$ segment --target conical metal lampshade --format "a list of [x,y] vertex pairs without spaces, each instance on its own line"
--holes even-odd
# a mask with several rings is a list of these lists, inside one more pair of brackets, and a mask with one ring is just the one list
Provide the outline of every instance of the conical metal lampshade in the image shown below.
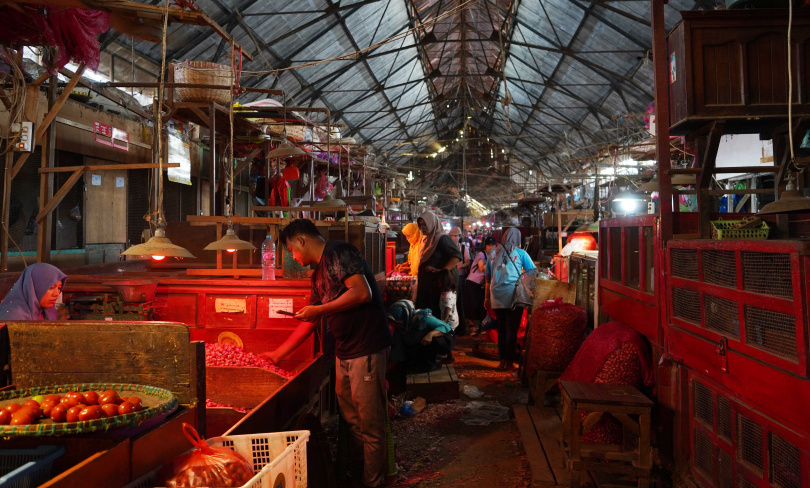
[[151,256],[158,259],[162,259],[162,257],[187,257],[192,258],[196,257],[186,249],[180,246],[175,245],[171,243],[170,239],[166,238],[164,229],[160,228],[156,230],[155,236],[151,237],[146,243],[136,245],[129,248],[122,253],[123,255],[140,256]]
[[810,198],[804,196],[800,191],[793,188],[789,184],[789,189],[787,189],[781,194],[779,199],[764,206],[758,213],[761,214],[771,214],[795,212],[802,211],[806,211],[810,210]]
[[285,158],[293,156],[302,155],[306,154],[306,152],[294,145],[289,142],[285,138],[279,146],[275,149],[269,152],[268,156],[271,158]]
[[[674,186],[691,186],[696,184],[696,175],[679,175],[672,176],[670,183]],[[638,188],[639,191],[646,192],[655,192],[659,191],[659,183],[657,179],[655,179],[648,182],[641,184]]]
[[657,180],[651,180],[651,181],[641,184],[638,188],[639,191],[646,192],[657,192],[659,188]]
[[235,236],[233,229],[229,228],[226,233],[222,238],[207,245],[203,250],[214,251],[218,251],[223,250],[231,252],[238,250],[253,250],[257,248],[249,242],[242,240]]

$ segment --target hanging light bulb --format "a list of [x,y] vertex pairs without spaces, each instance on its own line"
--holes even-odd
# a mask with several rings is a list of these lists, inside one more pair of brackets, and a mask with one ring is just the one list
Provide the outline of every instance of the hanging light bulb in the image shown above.
[[[227,188],[229,195],[229,200],[225,207],[225,215],[228,228],[224,237],[207,245],[203,250],[213,250],[217,251],[224,250],[230,253],[240,250],[253,250],[257,248],[251,243],[242,240],[235,236],[231,219],[231,206],[234,201],[234,195],[233,184],[234,178],[233,171],[234,167],[233,150],[233,85],[230,91],[230,108],[229,112],[230,122],[229,161],[229,176]],[[233,73],[233,56],[232,59],[231,73]],[[284,130],[285,139],[286,142],[286,130]],[[285,119],[286,117],[286,108],[285,110]]]
[[[154,127],[154,135],[157,142],[157,150],[154,155],[158,160],[158,177],[157,228],[154,236],[145,243],[132,246],[123,252],[122,255],[133,256],[150,256],[157,261],[163,260],[166,256],[179,258],[186,257],[194,258],[195,256],[185,248],[173,244],[165,235],[166,224],[163,209],[163,158],[161,129],[163,125],[161,108],[157,107],[157,122]],[[162,56],[158,94],[162,94],[164,87],[165,59],[165,51]],[[166,44],[166,34],[168,19],[166,14],[163,18],[163,44]]]

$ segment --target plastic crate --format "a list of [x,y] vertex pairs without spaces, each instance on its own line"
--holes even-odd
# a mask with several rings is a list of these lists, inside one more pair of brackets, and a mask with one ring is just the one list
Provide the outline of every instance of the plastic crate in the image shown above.
[[[307,488],[307,456],[306,445],[311,432],[304,430],[261,434],[239,435],[216,437],[207,440],[209,445],[229,447],[244,457],[253,467],[255,475],[249,482],[239,488]],[[153,488],[159,468],[125,485],[125,488]]]
[[767,222],[763,221],[760,227],[748,229],[729,229],[734,225],[740,222],[740,220],[720,220],[716,221],[711,221],[712,227],[712,239],[734,239],[757,240],[767,240],[770,229]]
[[40,485],[49,479],[53,462],[65,452],[64,446],[44,445],[33,449],[0,449],[0,486],[7,488],[26,488]]

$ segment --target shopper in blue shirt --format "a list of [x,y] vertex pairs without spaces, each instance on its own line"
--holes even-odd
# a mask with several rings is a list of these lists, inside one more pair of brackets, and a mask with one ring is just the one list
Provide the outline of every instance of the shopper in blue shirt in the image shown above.
[[514,228],[506,229],[499,245],[491,251],[486,264],[486,271],[485,308],[493,310],[498,324],[499,369],[513,370],[516,352],[517,334],[523,314],[525,308],[518,306],[513,307],[515,295],[515,285],[520,276],[524,271],[529,272],[537,268],[526,252],[520,249],[521,235],[518,229]]

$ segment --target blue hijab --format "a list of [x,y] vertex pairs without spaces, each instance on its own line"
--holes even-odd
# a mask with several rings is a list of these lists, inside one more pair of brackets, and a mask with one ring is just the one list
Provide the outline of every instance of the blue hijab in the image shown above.
[[66,281],[66,275],[54,266],[46,263],[35,263],[25,269],[10,291],[0,303],[0,321],[13,320],[58,320],[58,313],[54,306],[44,310],[40,305],[40,300],[51,287],[61,281],[63,289]]

